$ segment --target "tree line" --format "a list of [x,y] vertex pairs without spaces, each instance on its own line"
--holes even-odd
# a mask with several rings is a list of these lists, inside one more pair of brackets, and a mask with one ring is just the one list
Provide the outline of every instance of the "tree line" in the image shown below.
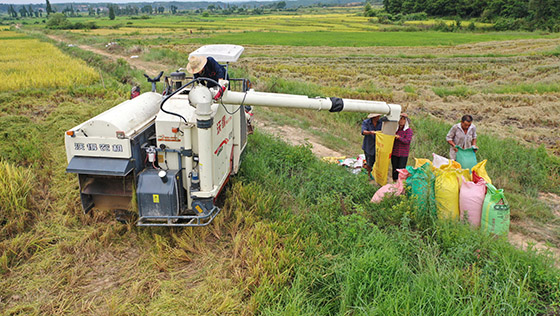
[[21,17],[42,17],[43,11],[42,9],[33,10],[32,6],[30,5],[26,8],[27,7],[23,5],[20,9],[16,11],[16,9],[12,6],[14,5],[10,5],[8,9],[8,14],[12,17],[17,18],[19,13]]
[[560,0],[383,0],[383,4],[387,13],[392,14],[409,14],[425,12],[428,16],[443,17],[479,18],[483,21],[494,22],[498,29],[526,29],[530,30],[539,29],[546,29],[552,31],[560,31]]

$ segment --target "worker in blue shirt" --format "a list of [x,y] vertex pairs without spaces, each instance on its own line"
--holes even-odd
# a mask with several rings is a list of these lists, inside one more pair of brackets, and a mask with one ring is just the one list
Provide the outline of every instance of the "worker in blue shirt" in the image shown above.
[[[193,55],[189,57],[189,62],[186,68],[188,72],[192,74],[195,79],[201,77],[210,78],[217,82],[221,79],[226,79],[226,71],[224,66],[220,65],[213,57],[195,56]],[[217,84],[208,80],[205,84],[208,88],[217,86]]]
[[376,143],[375,134],[381,131],[382,125],[381,115],[373,113],[368,115],[367,119],[363,121],[362,126],[361,132],[364,137],[363,142],[362,148],[364,152],[366,160],[366,169],[370,178],[370,179],[374,179],[371,173],[375,160],[375,155],[376,151],[375,147]]

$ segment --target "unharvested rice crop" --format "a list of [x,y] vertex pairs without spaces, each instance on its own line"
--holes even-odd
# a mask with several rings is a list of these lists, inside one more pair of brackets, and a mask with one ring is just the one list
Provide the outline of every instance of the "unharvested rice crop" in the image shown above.
[[3,83],[0,87],[0,92],[15,90],[26,88],[45,88],[68,87],[74,85],[90,84],[99,79],[99,75],[93,68],[89,67],[83,62],[65,55],[61,52],[53,45],[36,40],[12,31],[0,31],[0,75],[3,79]]

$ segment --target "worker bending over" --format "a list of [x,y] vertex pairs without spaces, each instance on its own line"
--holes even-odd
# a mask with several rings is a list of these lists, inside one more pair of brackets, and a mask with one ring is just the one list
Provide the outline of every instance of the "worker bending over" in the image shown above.
[[457,145],[463,149],[473,148],[475,152],[479,149],[476,146],[477,141],[476,126],[472,123],[474,118],[470,115],[465,115],[461,118],[461,122],[456,124],[452,126],[446,137],[447,142],[451,145],[450,152],[450,159],[455,160],[458,150],[456,147]]
[[[217,82],[221,79],[226,79],[226,72],[225,68],[216,61],[213,57],[195,56],[189,56],[189,62],[186,68],[188,72],[192,74],[195,79],[201,77],[208,78],[212,79]],[[205,84],[208,88],[217,86],[217,84],[208,80]]]

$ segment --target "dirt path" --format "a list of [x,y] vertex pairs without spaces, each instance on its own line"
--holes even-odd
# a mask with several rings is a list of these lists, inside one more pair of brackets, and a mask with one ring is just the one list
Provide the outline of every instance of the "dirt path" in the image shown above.
[[255,120],[255,124],[258,129],[266,133],[271,134],[283,140],[287,143],[293,145],[311,145],[311,151],[317,156],[321,158],[326,157],[336,157],[347,156],[350,154],[343,154],[337,151],[322,145],[318,139],[304,130],[296,127],[286,125],[282,126],[277,124],[272,120],[268,120],[264,117],[257,117]]
[[[131,56],[138,56],[138,54],[128,55],[119,54],[103,49],[98,48],[93,46],[80,44],[82,45],[76,45],[81,49],[86,50],[94,53],[100,55],[104,56],[114,61],[121,58],[126,60],[129,64],[135,68],[143,71],[150,76],[154,76],[163,70],[169,69],[169,66],[157,63],[144,61],[139,58],[131,58]],[[66,43],[70,44],[66,38],[56,35],[46,35],[50,38],[58,42]]]

